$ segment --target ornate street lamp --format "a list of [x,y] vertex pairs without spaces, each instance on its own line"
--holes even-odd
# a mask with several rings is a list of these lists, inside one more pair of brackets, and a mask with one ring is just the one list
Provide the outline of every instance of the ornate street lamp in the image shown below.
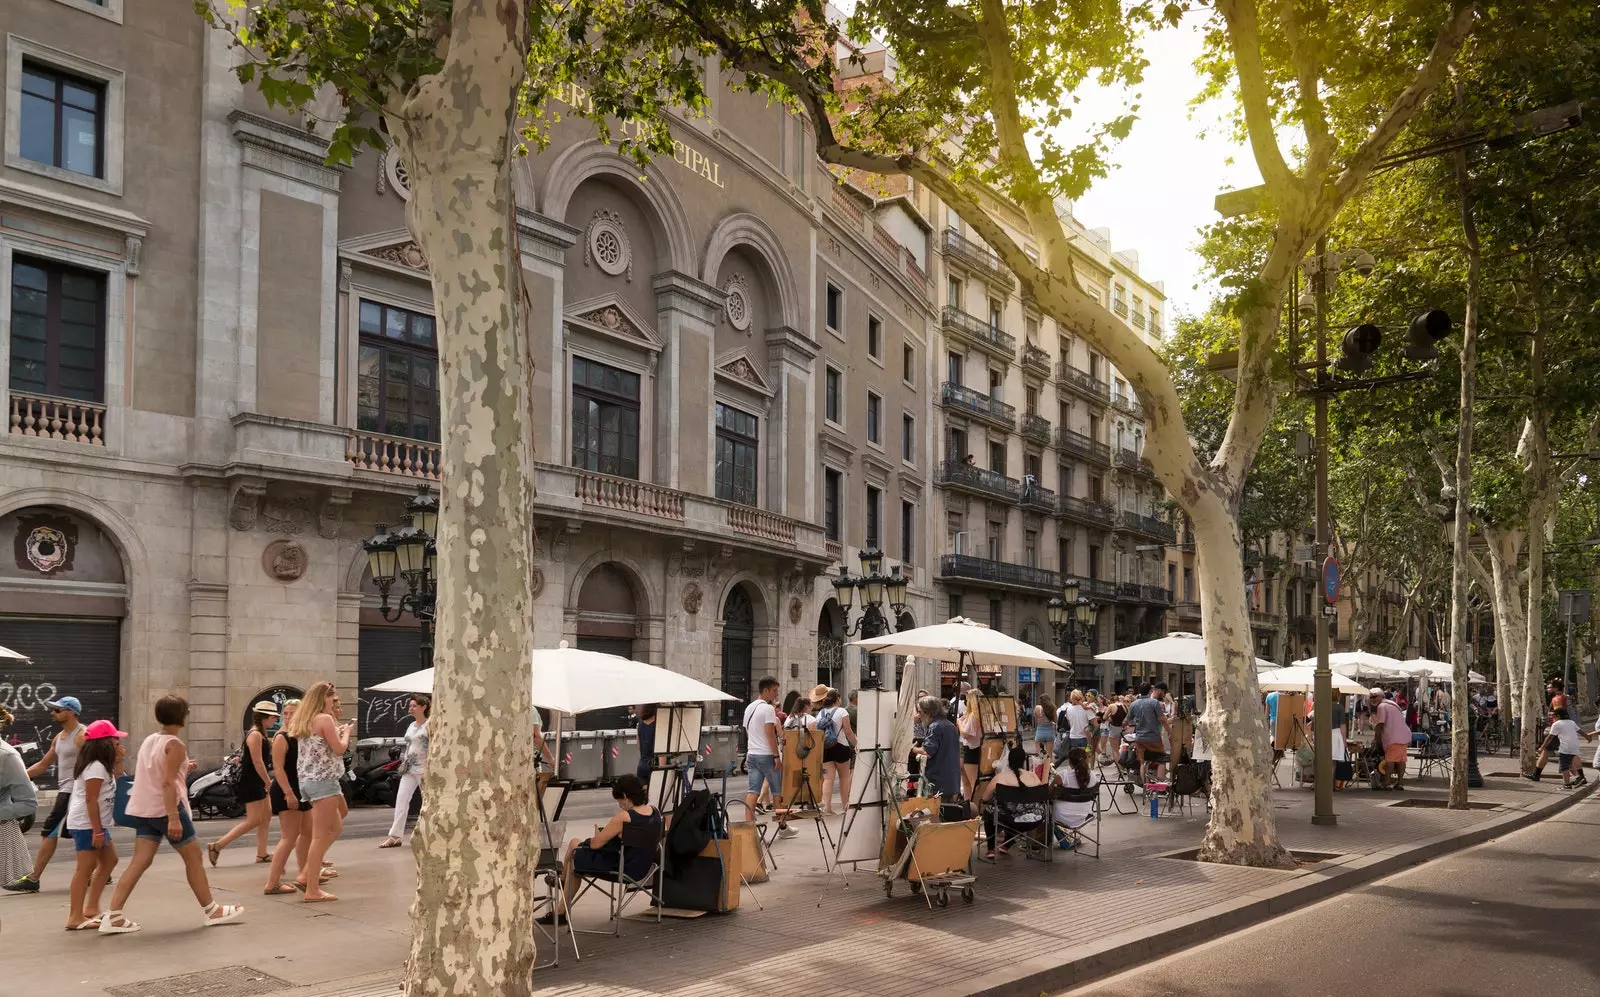
[[1075,674],[1075,647],[1080,644],[1091,648],[1100,606],[1080,594],[1080,582],[1074,578],[1070,578],[1064,583],[1062,596],[1051,599],[1047,605],[1048,620],[1058,644],[1062,647]]
[[[896,565],[886,577],[882,572],[884,556],[881,550],[869,549],[861,552],[862,575],[852,576],[843,564],[832,584],[845,618],[844,636],[851,637],[860,634],[866,638],[892,632],[890,613],[896,618],[908,608],[905,601],[909,580]],[[861,597],[861,616],[851,625],[849,618],[858,593]],[[876,687],[877,678],[875,673],[864,678],[863,687]]]
[[[371,574],[380,596],[379,614],[391,623],[408,613],[416,619],[421,630],[420,655],[424,667],[432,664],[432,624],[435,612],[437,551],[434,531],[437,527],[439,502],[437,496],[424,487],[407,504],[406,514],[392,532],[386,524],[376,524],[374,535],[363,542]],[[398,580],[406,587],[392,606],[390,601],[391,591]]]

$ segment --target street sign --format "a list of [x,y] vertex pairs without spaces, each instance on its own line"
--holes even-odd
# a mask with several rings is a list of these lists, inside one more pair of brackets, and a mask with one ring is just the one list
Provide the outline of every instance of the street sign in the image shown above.
[[1340,585],[1340,569],[1337,559],[1330,555],[1324,561],[1322,569],[1324,597],[1330,605],[1337,603]]
[[1293,550],[1293,562],[1307,564],[1314,563],[1315,557],[1315,553],[1314,546],[1309,544],[1296,545]]
[[1040,679],[1040,669],[1034,668],[1018,667],[1018,683],[1037,683]]
[[1559,591],[1559,615],[1569,622],[1587,622],[1590,617],[1590,591],[1585,589],[1568,589]]

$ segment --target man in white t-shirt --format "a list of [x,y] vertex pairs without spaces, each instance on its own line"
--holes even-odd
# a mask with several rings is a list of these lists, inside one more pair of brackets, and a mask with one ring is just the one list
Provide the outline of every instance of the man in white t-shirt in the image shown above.
[[[774,705],[778,698],[780,685],[777,679],[767,676],[758,683],[758,698],[748,705],[742,718],[747,737],[746,760],[748,783],[745,801],[748,821],[755,822],[757,811],[757,802],[764,786],[768,788],[775,803],[782,797],[781,739]],[[780,820],[779,837],[792,837],[799,833]]]
[[[1564,788],[1571,788],[1586,784],[1587,780],[1582,771],[1581,756],[1581,740],[1591,736],[1583,733],[1576,722],[1569,717],[1564,709],[1565,703],[1563,696],[1556,696],[1554,704],[1554,719],[1549,728],[1547,745],[1549,741],[1555,742]],[[1542,775],[1542,765],[1538,765],[1527,777],[1537,782]]]

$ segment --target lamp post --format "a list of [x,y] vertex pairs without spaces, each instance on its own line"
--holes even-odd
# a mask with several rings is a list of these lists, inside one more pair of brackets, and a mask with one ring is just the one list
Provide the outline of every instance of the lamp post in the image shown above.
[[[869,548],[860,552],[861,575],[852,576],[844,565],[840,566],[839,573],[832,583],[845,617],[844,636],[851,637],[860,634],[864,637],[874,637],[893,630],[885,605],[896,618],[907,608],[905,600],[909,580],[903,574],[899,566],[894,567],[889,575],[883,575],[883,551]],[[849,619],[858,591],[861,597],[861,616],[851,625]],[[861,683],[865,689],[879,686],[875,668]],[[869,656],[869,662],[877,656]]]
[[1080,594],[1080,584],[1077,579],[1069,579],[1064,583],[1062,595],[1051,599],[1047,605],[1048,620],[1058,644],[1064,649],[1074,676],[1076,671],[1075,648],[1080,643],[1087,647],[1092,647],[1093,632],[1097,621],[1100,606]]
[[[388,622],[397,621],[408,612],[417,620],[421,632],[420,657],[423,667],[431,666],[433,655],[432,629],[436,598],[436,538],[439,498],[424,486],[407,504],[405,515],[392,532],[386,524],[376,524],[374,535],[363,542],[373,580],[380,593],[380,615]],[[404,588],[394,606],[390,604],[391,590],[397,580],[403,581]]]

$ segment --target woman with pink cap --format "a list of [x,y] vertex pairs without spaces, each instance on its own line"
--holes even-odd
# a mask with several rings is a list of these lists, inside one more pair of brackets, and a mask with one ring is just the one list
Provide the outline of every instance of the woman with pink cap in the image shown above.
[[101,919],[100,906],[101,893],[118,861],[116,849],[110,837],[116,778],[122,771],[125,750],[121,740],[128,735],[111,722],[103,719],[89,724],[85,730],[73,773],[72,796],[65,825],[75,845],[76,865],[70,889],[70,907],[66,928],[70,931],[97,930]]

